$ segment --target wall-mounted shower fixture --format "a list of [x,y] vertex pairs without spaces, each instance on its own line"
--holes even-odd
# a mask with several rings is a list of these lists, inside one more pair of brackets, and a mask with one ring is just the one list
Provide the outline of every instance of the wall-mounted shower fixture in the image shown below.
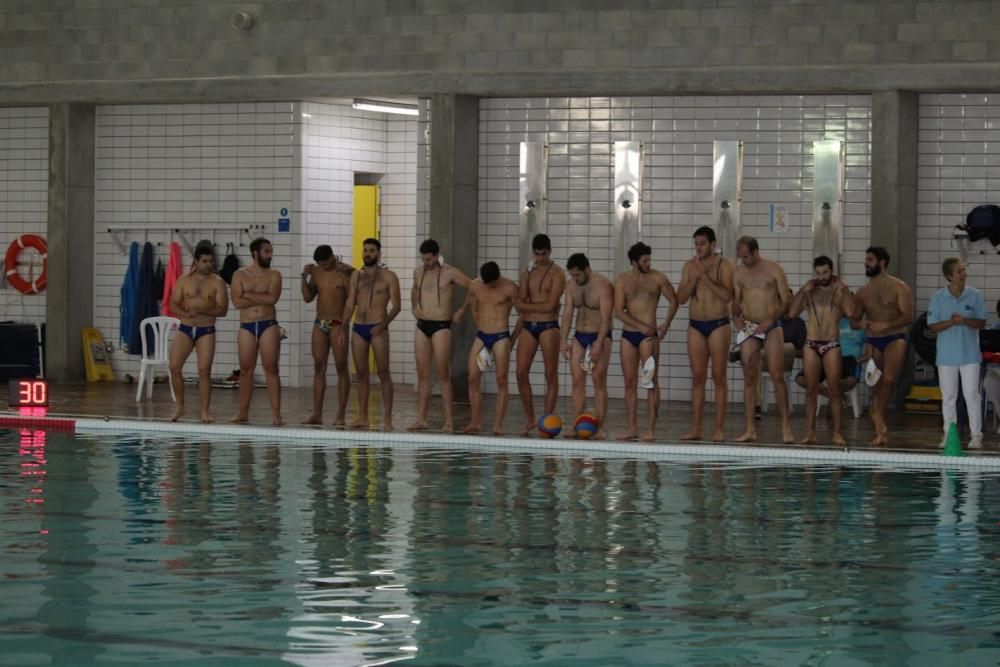
[[520,147],[519,198],[519,263],[521,267],[527,266],[533,259],[531,244],[532,238],[538,233],[546,233],[547,225],[547,199],[546,184],[548,149],[546,144],[535,142],[521,142]]
[[842,142],[838,140],[822,140],[813,142],[814,160],[814,197],[812,217],[812,248],[813,258],[824,255],[833,261],[836,274],[841,272],[842,237],[843,221],[844,155]]
[[616,274],[629,270],[630,264],[627,255],[628,249],[642,238],[641,215],[641,190],[644,149],[643,144],[639,142],[616,141],[614,145],[614,177],[615,181],[614,194],[613,239],[613,264]]
[[713,225],[717,240],[717,251],[724,256],[736,260],[736,242],[740,235],[741,213],[741,196],[743,161],[743,144],[739,140],[713,141]]

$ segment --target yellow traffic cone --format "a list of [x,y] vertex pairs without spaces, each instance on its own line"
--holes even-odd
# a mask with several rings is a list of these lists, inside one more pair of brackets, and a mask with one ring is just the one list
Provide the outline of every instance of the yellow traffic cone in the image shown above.
[[949,427],[944,448],[942,452],[942,456],[954,456],[959,457],[968,455],[963,451],[956,423],[952,422]]

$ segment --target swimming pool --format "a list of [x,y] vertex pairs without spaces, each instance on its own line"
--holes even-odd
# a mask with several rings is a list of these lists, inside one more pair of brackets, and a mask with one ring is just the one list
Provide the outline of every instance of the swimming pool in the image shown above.
[[221,440],[206,442],[134,435],[73,436],[26,429],[0,432],[0,561],[4,591],[0,614],[0,665],[68,664],[375,665],[405,660],[434,665],[793,664],[998,664],[1000,656],[1000,475],[994,472],[702,463],[434,448],[272,444]]

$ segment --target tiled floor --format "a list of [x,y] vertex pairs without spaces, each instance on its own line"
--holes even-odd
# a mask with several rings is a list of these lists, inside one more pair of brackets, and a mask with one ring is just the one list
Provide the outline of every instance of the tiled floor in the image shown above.
[[[50,415],[168,420],[174,408],[167,385],[159,384],[154,387],[154,401],[135,402],[135,385],[117,384],[80,384],[51,387]],[[890,450],[930,452],[938,450],[941,437],[940,416],[925,414],[901,414],[890,417]],[[662,407],[656,434],[659,443],[677,442],[680,435],[689,429],[691,416],[690,405],[670,402]],[[289,425],[300,425],[311,413],[311,388],[286,388],[283,393],[283,414]],[[866,416],[856,419],[846,409],[844,435],[852,449],[865,449],[873,433],[870,420]],[[393,419],[398,430],[404,428],[415,420],[416,396],[410,387],[397,386]],[[237,391],[230,389],[215,389],[213,393],[212,415],[219,422],[225,421],[235,413]],[[780,423],[772,405],[771,411],[756,423],[760,443],[772,445],[780,442]],[[255,391],[251,411],[251,422],[270,426],[271,416],[265,390],[259,387]],[[612,399],[609,409],[609,432],[612,437],[624,431],[624,401]],[[727,417],[726,434],[730,440],[742,432],[742,405],[733,404]],[[513,433],[524,421],[518,397],[512,396],[505,424],[508,433]],[[196,386],[188,384],[186,420],[194,420],[198,416]],[[818,420],[819,446],[830,445],[829,421],[824,411]],[[989,431],[981,454],[1000,455],[1000,437]],[[369,411],[373,420],[381,420],[381,400],[377,385],[373,385]],[[335,387],[330,387],[327,392],[325,418],[328,426],[335,413]],[[436,396],[431,402],[431,426],[441,427],[441,398]],[[800,406],[793,414],[792,425],[797,438],[804,432],[804,418]],[[456,408],[456,426],[460,427],[467,422],[469,409],[467,403],[457,403]],[[493,396],[484,399],[483,422],[491,424],[494,405]],[[568,398],[562,398],[558,410],[565,417],[570,410]],[[356,396],[352,393],[348,414],[349,421],[356,412]],[[640,400],[640,427],[645,423],[644,401]],[[711,433],[710,412],[705,421],[706,433]],[[536,402],[540,410],[540,398],[536,396]]]

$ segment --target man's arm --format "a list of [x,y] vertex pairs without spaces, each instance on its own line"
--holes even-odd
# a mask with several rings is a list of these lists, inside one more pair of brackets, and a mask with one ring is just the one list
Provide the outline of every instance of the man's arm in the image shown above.
[[242,292],[242,299],[250,305],[260,305],[271,306],[275,305],[280,298],[282,286],[282,278],[280,272],[274,271],[272,276],[269,277],[268,287],[267,291],[263,293],[248,292]]
[[598,331],[598,336],[597,341],[603,343],[610,332],[615,300],[615,291],[609,281],[601,287],[598,295],[598,299],[601,322]]
[[792,318],[799,316],[806,307],[808,298],[808,294],[812,291],[814,284],[812,280],[808,280],[795,294],[791,300],[787,310],[788,316]]
[[360,272],[356,272],[351,275],[349,283],[348,295],[345,304],[341,320],[345,324],[350,322],[355,308],[357,291],[358,279]]
[[771,320],[776,321],[782,318],[787,313],[790,300],[790,289],[786,274],[782,267],[775,262],[773,266],[776,273],[776,284],[778,292],[779,301],[776,307],[776,312],[772,312]]
[[393,305],[385,322],[386,328],[396,318],[401,311],[401,305],[400,286],[398,278],[394,272],[388,271],[390,284],[390,299]]
[[[533,303],[521,302],[518,311],[522,314],[526,314],[552,312],[558,312],[561,298],[566,285],[565,275],[560,271],[554,275],[552,288],[549,292],[548,297],[544,302]],[[525,285],[525,297],[526,295],[526,283]]]
[[308,265],[301,274],[300,286],[303,299],[307,304],[313,301],[317,295],[318,291],[318,287],[312,280],[312,265]]
[[669,301],[668,313],[665,321],[659,332],[661,339],[665,336],[678,310],[679,306],[678,298],[676,293],[665,272],[663,275],[663,282],[661,285],[661,294]]
[[615,282],[614,291],[614,311],[615,315],[628,329],[638,331],[646,335],[655,335],[655,329],[647,324],[640,322],[634,318],[627,312],[624,285],[623,286],[624,278],[620,276]]
[[449,280],[463,288],[468,289],[472,279],[464,274],[461,270],[449,264],[448,269],[449,275]]
[[844,317],[851,318],[853,315],[857,307],[857,301],[849,288],[842,282],[840,282],[840,309]]
[[187,276],[182,276],[175,284],[171,293],[169,304],[169,308],[170,312],[175,313],[181,317],[189,317],[193,316],[188,311],[183,309],[181,303],[183,300],[183,289],[186,277]]
[[352,265],[342,261],[338,258],[335,266],[335,270],[345,274],[349,277],[357,270]]
[[[411,311],[416,319],[422,319],[422,315],[418,306],[419,296],[419,288],[418,274],[420,270],[419,268],[414,270],[412,283],[411,286]],[[392,301],[394,308],[398,304],[398,300],[393,299]]]
[[742,304],[743,292],[741,283],[734,275],[733,282],[733,297],[731,303],[731,314],[737,329],[743,328],[744,324],[742,317]]
[[572,297],[570,293],[571,286],[568,281],[564,289],[564,299],[561,317],[560,329],[561,351],[566,358],[569,358],[570,350],[570,344],[569,339],[573,313],[575,308]]
[[213,276],[214,280],[212,281],[213,289],[213,305],[205,310],[203,314],[213,317],[223,317],[227,315],[229,302],[225,283],[219,276]]
[[683,265],[681,281],[677,289],[677,299],[679,304],[687,303],[693,295],[694,290],[698,282],[699,277],[693,264],[696,260],[689,260]]
[[238,309],[250,307],[254,304],[246,299],[244,294],[242,274],[242,269],[233,274],[231,286],[231,297],[233,305]]
[[[464,318],[466,312],[474,302],[474,291],[471,287],[471,282],[470,287],[467,291],[465,300],[462,306],[454,312],[452,319],[452,322],[457,325],[461,323]],[[474,305],[472,308],[473,318],[473,322],[477,324],[477,316],[478,310]]]

